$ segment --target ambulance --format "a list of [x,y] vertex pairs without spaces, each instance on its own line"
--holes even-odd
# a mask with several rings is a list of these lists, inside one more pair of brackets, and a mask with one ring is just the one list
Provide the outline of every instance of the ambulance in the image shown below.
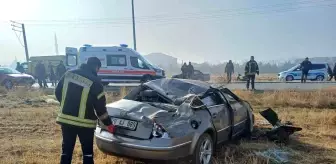
[[72,69],[79,67],[82,63],[86,63],[87,59],[90,57],[96,57],[100,59],[102,65],[98,73],[98,75],[105,86],[111,83],[144,82],[160,78],[165,78],[165,71],[154,64],[147,60],[141,55],[137,52],[130,48],[125,44],[120,44],[120,46],[94,46],[86,44],[79,48],[79,49],[71,47],[66,47],[66,64],[67,68]]

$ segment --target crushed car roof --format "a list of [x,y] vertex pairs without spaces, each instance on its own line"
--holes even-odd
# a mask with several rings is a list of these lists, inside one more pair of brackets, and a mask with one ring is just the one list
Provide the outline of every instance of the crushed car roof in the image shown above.
[[205,82],[194,80],[187,79],[169,78],[163,78],[161,79],[153,80],[143,84],[151,88],[172,99],[180,97],[183,97],[189,94],[200,94],[205,92],[212,87],[211,84]]

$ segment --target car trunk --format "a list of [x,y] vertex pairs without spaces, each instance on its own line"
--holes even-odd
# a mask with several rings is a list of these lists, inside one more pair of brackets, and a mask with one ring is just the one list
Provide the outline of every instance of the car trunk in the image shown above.
[[174,110],[170,107],[171,111],[169,111],[169,107],[164,110],[162,108],[158,108],[153,106],[148,103],[146,103],[130,100],[123,99],[107,105],[107,109],[110,117],[114,125],[117,127],[115,133],[117,135],[119,135],[141,139],[149,139],[152,133],[154,124],[154,120],[153,119],[160,115],[160,117],[167,117],[167,118],[171,116]]

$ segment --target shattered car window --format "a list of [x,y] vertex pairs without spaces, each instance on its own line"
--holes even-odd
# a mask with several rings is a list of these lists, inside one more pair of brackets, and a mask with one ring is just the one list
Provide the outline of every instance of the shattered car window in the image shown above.
[[173,99],[183,97],[189,94],[199,94],[204,92],[207,91],[208,87],[207,89],[206,86],[199,85],[195,83],[190,82],[192,81],[177,79],[161,79],[157,80],[154,80],[147,83],[146,85],[153,89],[158,91],[167,96],[168,98]]

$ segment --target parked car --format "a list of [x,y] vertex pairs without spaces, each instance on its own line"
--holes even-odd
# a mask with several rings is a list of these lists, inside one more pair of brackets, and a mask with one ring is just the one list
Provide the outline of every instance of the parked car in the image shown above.
[[[328,70],[330,67],[327,62],[312,62],[312,67],[308,74],[307,79],[307,80],[316,81],[322,81],[327,80],[329,75]],[[278,77],[280,81],[286,81],[301,80],[302,72],[300,65],[301,64],[298,64],[293,67],[289,69],[286,71],[280,72],[278,75]]]
[[[208,81],[210,80],[210,74],[206,74],[198,70],[194,70],[194,73],[191,79],[193,80]],[[172,76],[172,78],[183,78],[182,74],[180,74]]]
[[108,113],[113,123],[116,127],[116,131],[112,134],[108,132],[106,126],[99,121],[95,131],[96,144],[100,150],[108,154],[119,156],[123,156],[136,159],[163,160],[171,160],[180,159],[186,157],[191,157],[194,164],[207,164],[211,163],[212,156],[216,146],[222,143],[252,132],[254,123],[254,117],[252,113],[252,108],[249,103],[240,98],[226,88],[216,88],[205,82],[200,81],[174,78],[170,79],[165,78],[149,81],[135,88],[121,100],[108,104],[107,107]]
[[10,89],[14,86],[20,86],[18,85],[27,86],[31,86],[35,83],[35,79],[30,75],[22,73],[19,72],[14,69],[6,67],[0,67],[0,82],[1,86],[3,86],[8,89]]

